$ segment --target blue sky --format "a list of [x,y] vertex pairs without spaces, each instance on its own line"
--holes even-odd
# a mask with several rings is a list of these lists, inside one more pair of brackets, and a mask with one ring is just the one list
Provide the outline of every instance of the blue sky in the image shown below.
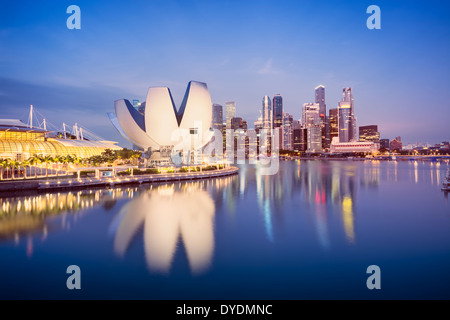
[[[344,87],[353,87],[358,125],[378,124],[383,139],[401,136],[404,142],[425,142],[436,143],[450,140],[449,122],[450,118],[450,61],[450,24],[449,1],[266,1],[262,0],[218,1],[214,0],[184,1],[10,1],[0,3],[0,118],[20,118],[26,120],[29,105],[33,104],[51,123],[60,126],[63,121],[69,124],[80,123],[106,139],[119,141],[123,146],[130,146],[115,130],[105,114],[113,111],[113,101],[121,98],[144,100],[149,86],[168,86],[179,106],[189,80],[207,82],[213,102],[223,104],[230,99],[236,101],[237,113],[252,125],[259,115],[263,95],[281,94],[284,99],[284,110],[299,120],[303,103],[314,101],[314,87],[325,84],[327,109],[336,107]],[[67,6],[77,4],[81,10],[81,30],[70,30],[66,28]],[[373,3],[381,8],[381,30],[368,30],[366,8]]]

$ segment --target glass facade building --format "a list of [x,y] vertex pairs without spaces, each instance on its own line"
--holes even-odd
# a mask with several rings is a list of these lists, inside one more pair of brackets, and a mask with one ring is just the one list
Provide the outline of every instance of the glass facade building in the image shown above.
[[283,119],[283,100],[281,95],[280,94],[276,94],[273,98],[273,128],[277,128],[282,126]]

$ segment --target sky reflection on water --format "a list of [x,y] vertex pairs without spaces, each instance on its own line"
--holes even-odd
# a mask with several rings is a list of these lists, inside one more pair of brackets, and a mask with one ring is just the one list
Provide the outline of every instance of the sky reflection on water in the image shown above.
[[[61,297],[66,298],[231,299],[374,298],[448,298],[450,255],[450,212],[447,194],[440,190],[449,163],[418,162],[342,161],[282,161],[277,176],[264,176],[257,165],[242,165],[237,176],[201,181],[68,192],[5,198],[0,198],[0,283],[4,284],[3,298]],[[65,288],[65,268],[71,264],[79,265],[83,273],[83,288],[78,296]],[[371,264],[380,265],[383,276],[383,289],[377,294],[365,288],[366,269]]]

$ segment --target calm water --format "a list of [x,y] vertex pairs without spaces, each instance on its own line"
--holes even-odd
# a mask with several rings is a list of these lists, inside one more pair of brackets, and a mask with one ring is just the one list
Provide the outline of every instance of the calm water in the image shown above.
[[[260,176],[256,165],[241,166],[239,175],[225,178],[201,181],[126,188],[89,190],[0,199],[0,299],[54,298],[71,299],[385,299],[450,299],[450,206],[448,196],[440,190],[449,163],[418,162],[332,161],[280,162],[280,172],[274,176]],[[81,270],[81,290],[67,290],[68,265],[78,265]],[[381,290],[367,290],[368,265],[378,265],[381,270]]]

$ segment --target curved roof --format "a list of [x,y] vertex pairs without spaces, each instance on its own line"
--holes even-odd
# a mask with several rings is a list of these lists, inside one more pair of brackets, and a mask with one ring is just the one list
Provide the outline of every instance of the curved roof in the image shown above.
[[149,147],[156,148],[163,146],[176,145],[178,137],[188,134],[192,128],[200,129],[201,139],[200,144],[203,146],[211,139],[210,126],[212,119],[212,104],[210,95],[206,83],[194,81],[190,81],[187,88],[184,98],[178,111],[177,110],[170,91],[168,87],[153,87],[149,88],[145,104],[145,114],[143,118],[132,106],[129,101],[124,99],[115,101],[116,118],[110,115],[109,116],[113,124],[122,135],[134,144],[146,149]]

